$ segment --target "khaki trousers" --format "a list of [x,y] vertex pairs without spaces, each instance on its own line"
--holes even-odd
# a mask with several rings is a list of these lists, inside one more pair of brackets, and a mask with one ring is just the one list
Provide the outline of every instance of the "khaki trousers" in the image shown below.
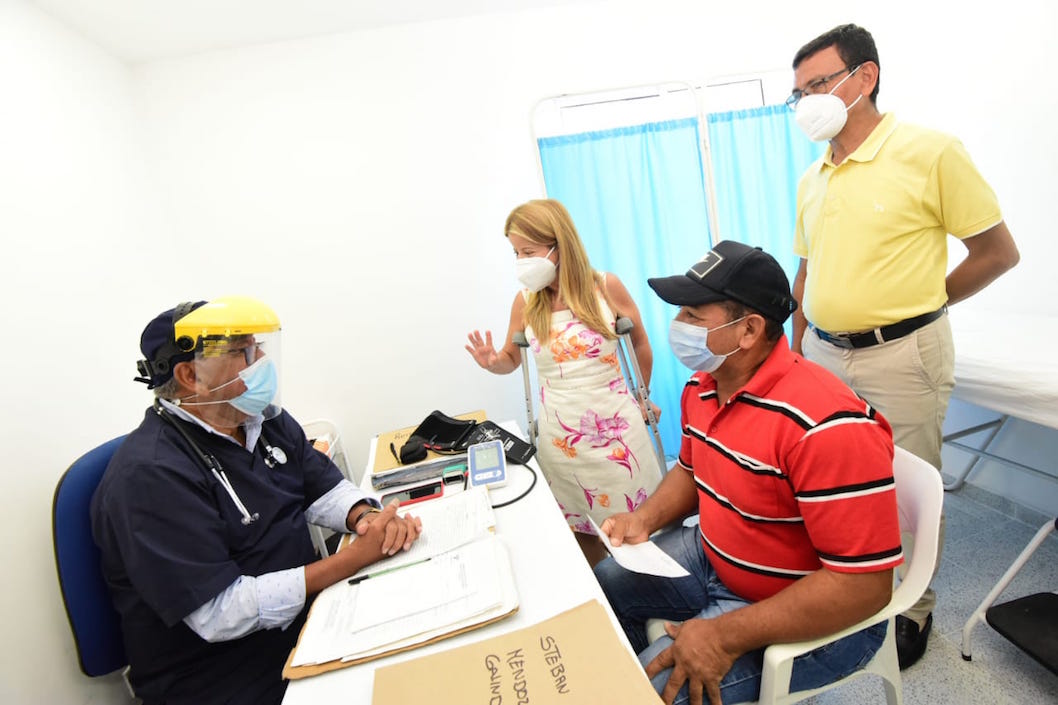
[[[804,356],[835,374],[882,414],[892,426],[895,444],[924,459],[940,471],[941,463],[942,427],[954,383],[954,348],[949,320],[946,315],[899,339],[862,349],[845,349],[821,340],[811,329],[806,329],[802,342]],[[937,597],[931,587],[904,616],[921,623],[935,607]],[[943,545],[945,520],[942,512],[938,548],[937,567]],[[904,535],[905,552],[911,550],[909,535]]]

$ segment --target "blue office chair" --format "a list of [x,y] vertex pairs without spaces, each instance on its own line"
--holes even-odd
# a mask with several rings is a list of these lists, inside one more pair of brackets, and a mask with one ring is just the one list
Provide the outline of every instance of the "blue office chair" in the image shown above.
[[101,568],[101,554],[92,537],[90,517],[90,505],[93,494],[113,454],[124,440],[124,436],[109,441],[78,458],[59,479],[53,499],[53,539],[60,588],[76,645],[81,671],[89,676],[94,677],[111,673],[127,665],[119,615],[114,608]]

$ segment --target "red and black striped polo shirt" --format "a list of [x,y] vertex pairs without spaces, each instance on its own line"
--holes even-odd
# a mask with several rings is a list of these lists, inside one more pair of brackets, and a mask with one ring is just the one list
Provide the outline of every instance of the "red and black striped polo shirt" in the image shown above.
[[900,565],[902,557],[892,466],[892,433],[887,420],[827,370],[791,352],[784,336],[749,382],[719,408],[714,378],[705,373],[695,373],[685,386],[681,403],[683,437],[678,465],[693,472],[699,495],[701,537],[706,553],[724,584],[746,600],[757,601],[775,594],[795,580],[824,566],[838,572],[872,572]]

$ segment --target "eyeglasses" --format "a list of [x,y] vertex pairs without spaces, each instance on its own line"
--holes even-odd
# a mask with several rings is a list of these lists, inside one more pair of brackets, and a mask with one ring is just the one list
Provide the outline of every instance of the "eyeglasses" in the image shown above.
[[799,101],[806,95],[825,93],[828,84],[843,73],[848,72],[850,75],[857,70],[863,64],[858,64],[854,66],[847,66],[829,75],[822,77],[811,82],[803,89],[794,89],[786,100],[785,105],[790,108],[795,108]]
[[238,354],[242,355],[247,366],[256,361],[258,349],[261,347],[261,344],[256,342],[240,348],[231,348],[221,351],[216,351],[211,355],[206,355],[209,357],[219,357]]

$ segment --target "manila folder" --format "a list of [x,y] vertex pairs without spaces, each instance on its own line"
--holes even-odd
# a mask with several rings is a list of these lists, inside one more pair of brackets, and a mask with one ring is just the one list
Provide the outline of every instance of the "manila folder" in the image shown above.
[[399,705],[423,702],[442,705],[530,702],[534,705],[606,704],[611,705],[652,705],[660,701],[639,663],[621,640],[599,601],[590,601],[538,624],[466,646],[376,669],[372,705]]

